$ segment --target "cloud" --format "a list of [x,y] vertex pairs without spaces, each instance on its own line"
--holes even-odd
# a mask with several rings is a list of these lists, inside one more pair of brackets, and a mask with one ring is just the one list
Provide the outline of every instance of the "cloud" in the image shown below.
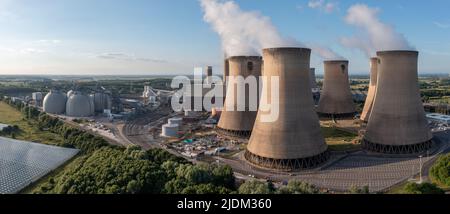
[[132,61],[150,62],[155,63],[167,63],[167,60],[149,58],[139,57],[137,57],[131,54],[119,53],[103,53],[96,56],[98,58],[108,60],[113,60]]
[[314,43],[307,43],[307,46],[311,48],[312,49],[312,53],[315,54],[324,60],[346,60],[345,58],[334,51],[330,48]]
[[450,28],[450,24],[438,22],[433,22],[433,24],[439,28],[444,29],[449,29]]
[[327,1],[323,0],[310,0],[308,3],[308,7],[309,7],[312,9],[317,9],[326,13],[331,13],[336,10],[338,9],[338,3],[336,2]]

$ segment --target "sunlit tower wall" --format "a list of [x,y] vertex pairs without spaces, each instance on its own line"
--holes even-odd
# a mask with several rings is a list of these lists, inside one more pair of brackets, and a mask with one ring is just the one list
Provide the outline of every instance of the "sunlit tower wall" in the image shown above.
[[377,72],[378,66],[378,58],[375,57],[370,59],[370,82],[368,92],[364,106],[360,119],[361,120],[365,122],[368,122],[374,101],[377,88],[377,84],[378,70]]
[[345,60],[337,60],[333,61],[324,61],[324,73],[323,88],[322,93],[320,97],[318,108],[318,112],[320,116],[325,117],[341,118],[352,117],[355,115],[356,111],[355,105],[353,101],[349,83],[348,68],[349,62]]
[[[221,116],[217,128],[218,132],[222,134],[241,137],[246,137],[250,136],[255,121],[257,110],[251,111],[249,101],[256,96],[257,105],[259,102],[259,95],[251,94],[248,85],[245,85],[245,91],[239,90],[237,84],[233,81],[227,81],[227,86],[226,99],[232,99],[234,100],[233,104],[234,110],[229,110],[225,107],[221,114]],[[256,80],[258,87],[256,91],[258,94],[259,83],[259,78],[261,75],[262,58],[259,56],[236,56],[228,58],[229,66],[229,73],[230,77],[236,77],[240,76],[246,78],[253,76]],[[245,111],[238,111],[238,93],[245,93]],[[234,90],[230,89],[234,86]],[[228,94],[233,93],[235,94]]]
[[378,70],[377,88],[374,102],[363,141],[363,148],[367,150],[380,153],[397,154],[404,154],[419,153],[430,149],[432,145],[432,135],[429,129],[421,99],[418,82],[418,51],[382,51],[377,53],[379,59]]
[[262,96],[271,99],[272,84],[270,80],[273,77],[279,77],[279,106],[279,115],[278,120],[271,122],[267,122],[261,121],[261,117],[269,113],[261,110],[267,108],[269,104],[261,102],[256,121],[245,153],[245,157],[248,162],[263,168],[268,168],[280,170],[295,170],[311,168],[315,167],[325,162],[329,157],[317,114],[315,113],[310,84],[310,58],[311,50],[304,48],[272,48],[263,50],[264,68],[264,76],[269,81],[263,85]]

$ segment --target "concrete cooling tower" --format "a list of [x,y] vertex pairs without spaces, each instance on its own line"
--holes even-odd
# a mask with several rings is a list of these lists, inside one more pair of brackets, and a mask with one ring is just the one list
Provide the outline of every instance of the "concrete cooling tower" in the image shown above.
[[378,73],[377,68],[378,70],[378,58],[374,57],[376,58],[371,58],[370,63],[370,81],[369,88],[365,103],[360,119],[365,122],[368,122],[372,108],[375,97],[377,86],[377,81]]
[[[250,93],[248,86],[245,87],[245,91],[239,91],[235,81],[228,81],[226,97],[234,100],[233,109],[235,110],[228,110],[225,108],[221,115],[217,128],[220,134],[244,137],[248,137],[252,131],[257,112],[258,111],[250,111],[250,107],[249,102],[255,95]],[[261,70],[262,58],[259,56],[237,56],[228,58],[229,64],[229,73],[230,77],[236,77],[241,76],[244,78],[254,76],[258,82],[261,75]],[[238,92],[245,96],[245,111],[238,111]],[[257,104],[259,103],[258,95],[256,95]],[[234,87],[234,94],[230,94],[232,93],[232,87]],[[224,103],[228,103],[226,99]]]
[[[315,113],[309,80],[310,74],[310,58],[311,50],[303,48],[272,48],[263,50],[264,66],[264,77],[270,78],[274,76],[279,76],[279,119],[273,122],[261,121],[261,118],[268,113],[260,110],[267,107],[265,103],[260,103],[260,107],[245,155],[246,160],[251,163],[260,167],[284,170],[291,170],[313,168],[325,162],[329,157],[317,114]],[[262,97],[271,98],[272,84],[269,80],[267,84],[263,85]]]
[[45,97],[43,103],[43,108],[44,112],[54,114],[62,114],[65,112],[66,108],[66,99],[67,101],[66,95],[56,90],[51,90]]
[[87,117],[92,116],[94,112],[93,111],[94,109],[92,99],[88,96],[82,94],[82,93],[78,92],[74,92],[67,101],[66,108],[66,115],[72,117]]
[[367,150],[381,153],[396,154],[404,154],[417,153],[428,150],[432,145],[432,135],[429,129],[421,99],[418,83],[418,51],[383,51],[376,53],[379,59],[377,88],[374,102],[364,138],[363,143],[363,148]]
[[225,58],[224,63],[223,79],[223,83],[224,82],[226,81],[226,77],[230,76],[229,75],[229,62],[227,58]]
[[353,117],[356,112],[355,104],[354,105],[350,88],[348,72],[348,66],[349,62],[344,60],[337,60],[333,61],[324,61],[324,73],[323,88],[321,96],[319,101],[318,110],[319,115],[325,117],[339,117],[337,118]]

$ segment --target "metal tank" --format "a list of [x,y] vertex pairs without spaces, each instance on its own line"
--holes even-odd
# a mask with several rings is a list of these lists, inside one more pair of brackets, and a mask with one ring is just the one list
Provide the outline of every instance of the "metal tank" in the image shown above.
[[[318,117],[314,110],[314,107],[309,80],[310,74],[310,58],[311,50],[304,48],[272,48],[263,50],[264,68],[264,77],[270,78],[274,76],[279,76],[279,119],[273,122],[261,121],[261,117],[267,113],[260,109],[267,108],[267,104],[261,103],[252,133],[245,154],[246,160],[255,165],[265,168],[269,168],[283,170],[292,170],[312,168],[324,163],[329,157],[326,144],[321,130]],[[269,81],[267,85],[263,85],[262,97],[271,97],[271,92],[272,83]]]
[[66,102],[67,98],[65,94],[60,92],[56,90],[51,90],[45,97],[43,103],[43,108],[44,112],[54,114],[62,114],[65,112],[66,108]]
[[164,137],[178,137],[178,135],[179,125],[175,124],[166,124],[162,126],[162,134],[160,134]]
[[418,80],[418,51],[382,51],[377,53],[379,59],[378,70],[377,88],[375,98],[363,142],[363,148],[367,150],[381,153],[396,154],[406,154],[423,152],[431,148],[432,144],[431,140],[432,136],[426,118],[420,95]]
[[[226,89],[228,89],[226,97],[229,99],[233,99],[232,109],[227,110],[224,106],[217,128],[218,132],[222,134],[241,137],[248,137],[251,133],[257,113],[256,109],[251,112],[249,101],[250,103],[251,99],[256,96],[256,105],[259,101],[258,94],[250,94],[249,86],[246,84],[244,91],[238,89],[238,82],[228,80]],[[236,56],[228,58],[229,64],[229,77],[236,77],[240,76],[244,78],[255,77],[257,85],[259,85],[259,78],[261,75],[261,70],[262,58],[259,56]],[[244,111],[238,111],[238,97],[238,93],[242,93],[239,96],[243,95],[245,96]],[[234,87],[234,94],[230,94],[232,93],[232,87]],[[255,92],[258,93],[258,87]],[[228,103],[226,99],[224,103]]]
[[377,72],[378,66],[378,58],[375,57],[370,59],[370,82],[367,96],[365,102],[364,106],[360,119],[361,120],[365,122],[368,122],[374,101],[377,88],[377,84],[378,70]]
[[93,107],[92,104],[93,104],[90,97],[82,94],[81,92],[74,92],[67,101],[66,108],[66,115],[72,117],[87,117],[92,116],[93,112],[92,111]]
[[355,115],[356,111],[355,105],[353,101],[349,83],[348,68],[349,62],[345,60],[332,60],[328,61],[324,61],[324,72],[323,89],[320,98],[317,111],[321,117],[326,117],[339,118],[352,117]]

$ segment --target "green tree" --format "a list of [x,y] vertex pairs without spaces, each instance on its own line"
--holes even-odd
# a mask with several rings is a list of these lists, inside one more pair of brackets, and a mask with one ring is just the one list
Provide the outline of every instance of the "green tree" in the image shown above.
[[315,194],[319,193],[319,189],[315,186],[311,184],[297,180],[290,180],[287,185],[279,188],[278,191],[279,194]]
[[247,180],[239,187],[238,192],[241,194],[269,194],[273,193],[270,188],[269,186],[266,182],[262,182],[257,180]]
[[434,184],[429,183],[425,183],[419,184],[412,182],[410,182],[403,188],[402,193],[407,194],[444,194],[445,192]]
[[439,158],[430,170],[430,174],[432,178],[433,178],[438,182],[446,186],[450,186],[450,153]]

